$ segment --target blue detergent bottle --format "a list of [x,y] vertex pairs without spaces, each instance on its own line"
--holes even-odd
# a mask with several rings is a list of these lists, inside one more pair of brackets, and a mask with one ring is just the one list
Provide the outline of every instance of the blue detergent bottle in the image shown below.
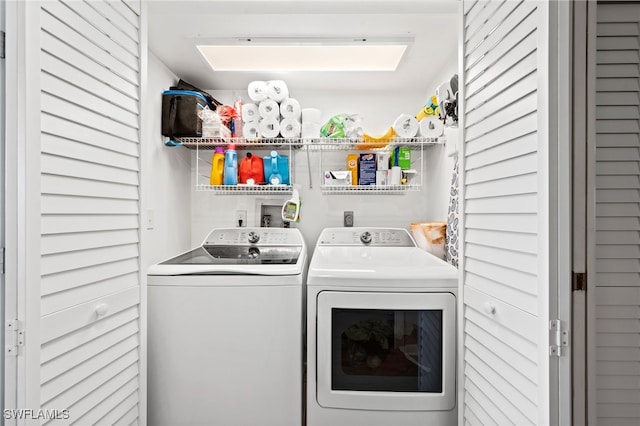
[[234,144],[229,144],[225,151],[224,174],[224,185],[238,185],[238,168],[237,153]]

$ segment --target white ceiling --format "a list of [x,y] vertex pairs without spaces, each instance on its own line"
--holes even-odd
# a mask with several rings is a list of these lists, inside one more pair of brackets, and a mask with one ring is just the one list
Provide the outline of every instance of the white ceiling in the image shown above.
[[[209,0],[191,1],[149,0],[149,46],[152,52],[178,76],[203,89],[244,89],[251,80],[283,79],[291,89],[338,90],[342,89],[367,90],[382,88],[389,90],[421,90],[434,85],[433,78],[439,77],[443,69],[456,69],[459,0],[280,0]],[[299,37],[411,38],[415,39],[395,72],[259,72],[214,72],[196,49],[196,44],[206,44],[208,39],[273,37]]]

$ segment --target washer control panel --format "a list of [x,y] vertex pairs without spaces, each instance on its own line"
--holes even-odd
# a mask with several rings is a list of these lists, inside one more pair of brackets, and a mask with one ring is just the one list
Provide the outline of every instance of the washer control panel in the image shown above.
[[389,247],[415,247],[416,245],[406,229],[398,228],[351,228],[328,228],[323,231],[318,241],[318,245],[325,246],[366,246]]
[[202,246],[232,246],[236,245],[241,246],[251,245],[268,246],[290,246],[294,245],[298,246],[302,245],[301,235],[298,230],[294,229],[274,228],[230,228],[228,229],[214,229],[207,237]]

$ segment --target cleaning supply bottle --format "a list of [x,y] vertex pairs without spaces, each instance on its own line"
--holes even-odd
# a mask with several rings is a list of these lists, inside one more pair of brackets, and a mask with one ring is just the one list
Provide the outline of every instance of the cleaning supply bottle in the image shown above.
[[224,185],[237,185],[238,181],[238,167],[237,154],[234,144],[229,144],[225,152],[224,165],[224,175],[223,179]]
[[210,185],[222,185],[225,165],[225,156],[223,147],[216,147],[214,153],[212,157],[212,164],[210,178]]

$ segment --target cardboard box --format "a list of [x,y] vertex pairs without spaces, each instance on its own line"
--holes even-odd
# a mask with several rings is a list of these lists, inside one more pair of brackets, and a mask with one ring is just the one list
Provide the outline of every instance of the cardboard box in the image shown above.
[[390,153],[386,152],[380,152],[382,153],[377,153],[377,170],[389,170],[390,158]]
[[358,185],[358,158],[359,158],[358,154],[349,154],[347,157],[347,168],[350,172],[351,170],[352,178],[352,185]]
[[351,171],[337,171],[324,171],[324,185],[333,186],[352,186],[352,175]]
[[360,185],[376,185],[376,154],[367,153],[365,154],[360,154],[359,159],[358,166],[359,170],[358,177],[359,178],[358,183]]
[[376,173],[376,185],[379,186],[384,186],[389,184],[388,177],[389,170],[377,170]]

